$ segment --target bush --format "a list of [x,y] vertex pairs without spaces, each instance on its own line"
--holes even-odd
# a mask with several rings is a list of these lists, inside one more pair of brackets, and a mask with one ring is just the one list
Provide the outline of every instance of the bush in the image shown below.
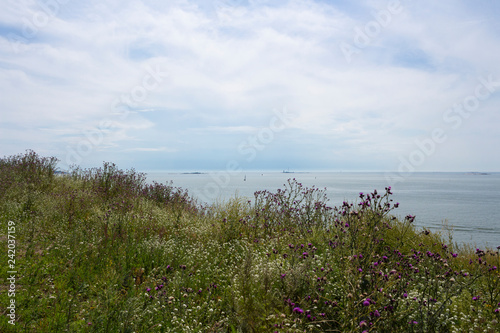
[[[399,205],[392,201],[390,187],[383,192],[361,193],[357,202],[344,202],[337,206],[329,206],[324,190],[306,187],[292,179],[278,192],[258,191],[252,203],[237,198],[207,207],[199,206],[185,191],[170,184],[146,183],[144,175],[133,170],[124,171],[109,162],[102,167],[85,170],[74,168],[69,176],[54,177],[56,159],[40,157],[30,150],[25,154],[0,159],[0,225],[6,231],[10,220],[15,225],[16,249],[16,328],[1,320],[0,331],[11,332],[20,327],[29,332],[73,331],[78,332],[358,332],[499,332],[500,300],[499,250],[472,249],[447,243],[439,235],[415,228],[411,214],[399,221],[391,212]],[[7,304],[10,300],[6,293],[1,293],[0,304]],[[7,263],[9,259],[7,251],[3,251],[0,260]],[[5,269],[1,278],[7,278]]]

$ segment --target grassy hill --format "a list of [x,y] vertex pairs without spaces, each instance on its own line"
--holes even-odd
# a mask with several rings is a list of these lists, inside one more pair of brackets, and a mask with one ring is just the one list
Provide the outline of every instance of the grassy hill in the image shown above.
[[[113,164],[105,163],[102,167],[83,170],[76,168],[66,175],[55,175],[56,159],[43,157],[30,152],[0,159],[0,227],[1,261],[0,331],[7,332],[411,332],[500,332],[500,283],[498,250],[460,247],[427,230],[419,230],[412,225],[413,216],[399,219],[391,215],[397,206],[391,199],[391,189],[365,194],[334,207],[329,207],[324,191],[305,187],[293,179],[276,193],[256,192],[253,202],[236,199],[210,206],[204,206],[194,201],[187,192],[170,184],[146,184],[145,175],[132,170],[121,170]],[[13,318],[10,305],[13,299],[15,306]]]

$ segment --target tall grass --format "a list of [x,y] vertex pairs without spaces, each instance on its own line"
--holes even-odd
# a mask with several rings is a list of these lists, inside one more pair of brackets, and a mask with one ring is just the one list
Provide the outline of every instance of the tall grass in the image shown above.
[[[73,169],[69,175],[53,176],[57,160],[29,152],[0,159],[0,223],[3,236],[9,220],[16,222],[17,252],[16,326],[9,325],[5,310],[10,298],[3,291],[0,297],[0,332],[359,332],[500,332],[500,276],[497,268],[500,264],[497,249],[472,249],[447,242],[439,235],[415,228],[412,215],[400,220],[391,215],[397,204],[392,201],[390,187],[382,193],[361,194],[354,202],[346,202],[334,207],[329,207],[324,190],[306,187],[292,179],[275,193],[264,191],[256,192],[252,202],[237,198],[207,207],[199,204],[185,191],[170,184],[146,183],[145,175],[132,170],[121,170],[111,163],[89,170]],[[7,263],[7,238],[0,235],[2,247],[0,262]],[[5,287],[7,275],[5,268],[0,274]]]

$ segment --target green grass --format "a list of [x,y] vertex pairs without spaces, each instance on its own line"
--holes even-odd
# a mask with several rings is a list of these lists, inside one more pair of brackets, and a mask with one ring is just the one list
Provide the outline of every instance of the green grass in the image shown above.
[[[0,227],[1,261],[0,332],[466,332],[500,332],[500,291],[499,258],[497,249],[476,249],[451,243],[439,235],[414,228],[412,215],[400,220],[394,217],[390,188],[381,193],[364,194],[356,203],[345,203],[329,208],[324,191],[306,187],[292,179],[277,193],[257,192],[252,203],[237,198],[208,207],[198,204],[183,190],[167,184],[146,184],[144,175],[131,170],[124,171],[109,163],[89,170],[74,169],[68,176],[54,176],[57,159],[40,157],[34,151],[0,159]],[[15,238],[16,300],[15,326],[9,323],[7,306],[13,297],[8,297],[8,224],[15,224]]]

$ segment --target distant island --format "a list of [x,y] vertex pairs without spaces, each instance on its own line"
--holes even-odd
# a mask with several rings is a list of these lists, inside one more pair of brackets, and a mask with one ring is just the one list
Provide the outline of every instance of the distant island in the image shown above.
[[490,175],[489,173],[479,172],[470,172],[466,173],[466,175]]
[[185,172],[183,173],[181,174],[205,174],[207,173],[199,172]]

